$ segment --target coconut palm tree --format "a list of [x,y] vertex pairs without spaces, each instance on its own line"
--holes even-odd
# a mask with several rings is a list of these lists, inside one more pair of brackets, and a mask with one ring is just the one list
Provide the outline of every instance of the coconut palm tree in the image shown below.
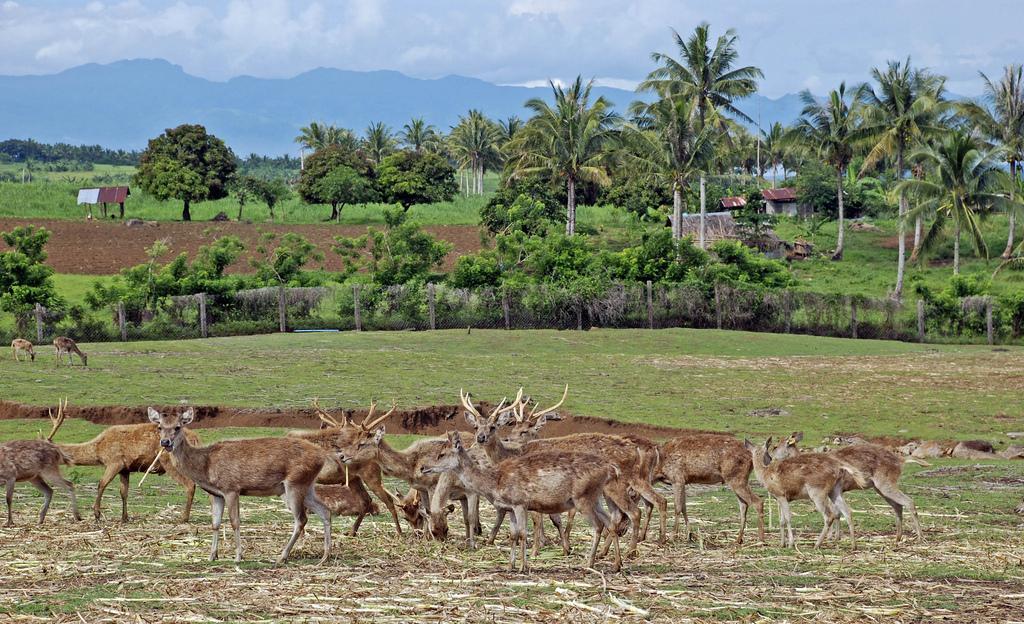
[[460,174],[465,179],[465,193],[470,194],[483,194],[483,180],[486,170],[499,167],[502,159],[499,150],[501,138],[500,127],[478,110],[473,109],[465,116],[461,116],[457,125],[453,127],[448,140],[449,149],[459,166]]
[[373,122],[368,125],[363,142],[367,155],[374,164],[379,164],[383,159],[394,151],[397,143],[396,138],[390,127],[382,122]]
[[953,273],[958,276],[960,267],[960,240],[962,231],[966,229],[971,238],[975,251],[987,258],[987,247],[979,225],[981,212],[996,206],[1005,206],[1007,196],[1001,193],[1008,183],[1005,172],[1001,171],[998,163],[1003,154],[1002,148],[988,148],[970,134],[956,129],[937,144],[920,147],[910,154],[910,161],[925,165],[933,174],[922,179],[913,178],[904,180],[897,186],[897,190],[921,201],[908,216],[915,216],[926,211],[935,211],[935,219],[923,241],[923,251],[932,248],[949,222],[953,227],[954,255]]
[[358,140],[351,130],[333,125],[314,121],[307,126],[300,128],[300,134],[293,140],[301,146],[314,152],[328,146],[337,145],[354,149],[358,146]]
[[546,172],[555,177],[564,178],[567,192],[566,218],[566,235],[575,235],[576,217],[576,184],[582,181],[607,184],[609,180],[604,165],[609,158],[609,149],[617,138],[617,129],[622,118],[611,109],[611,103],[601,96],[591,102],[592,80],[586,83],[579,76],[566,88],[550,82],[554,98],[551,104],[540,98],[531,98],[525,104],[534,114],[516,135],[509,147],[514,156],[513,170],[520,174]]
[[[1020,65],[1009,65],[1004,68],[1003,77],[995,83],[983,73],[979,72],[983,80],[985,93],[982,102],[965,102],[960,109],[992,143],[1003,147],[1011,178],[1016,179],[1019,165],[1024,157],[1024,68]],[[1013,254],[1017,210],[1010,210],[1008,215],[1009,229],[1006,246],[1002,256],[1005,260]],[[1016,185],[1010,184],[1010,193],[1016,194]]]
[[[905,62],[890,61],[885,70],[875,67],[872,71],[875,88],[866,83],[857,88],[858,99],[864,104],[865,122],[859,134],[871,145],[861,170],[861,174],[875,167],[884,158],[892,158],[897,178],[902,179],[906,171],[905,156],[908,150],[945,129],[945,111],[949,108],[943,100],[944,78],[923,69],[912,69],[909,56]],[[898,199],[898,258],[896,284],[893,293],[893,299],[901,299],[904,284],[906,220],[908,209],[906,197],[900,192]],[[923,222],[919,213],[915,225],[915,241],[911,259],[915,259],[919,251]]]
[[430,150],[436,144],[438,139],[436,129],[433,125],[429,124],[421,117],[411,118],[409,123],[404,124],[402,131],[399,134],[399,139],[405,147],[409,148],[416,152],[420,152],[424,150]]
[[[762,129],[762,155],[765,163],[770,164],[772,171],[772,188],[776,188],[777,184],[777,171],[780,167],[784,167],[786,155],[786,131],[780,122],[774,122],[767,132]],[[760,172],[762,176],[764,172]]]
[[635,102],[631,107],[634,125],[626,126],[622,133],[624,160],[654,181],[671,186],[673,193],[672,233],[675,240],[682,239],[682,222],[683,190],[714,155],[713,131],[707,126],[700,126],[690,100],[679,96],[670,96],[651,103]]
[[853,156],[854,138],[856,134],[859,114],[856,101],[851,102],[847,95],[845,81],[837,89],[831,92],[825,102],[821,104],[807,89],[799,95],[804,106],[800,117],[792,131],[791,138],[816,152],[826,163],[836,170],[838,213],[838,228],[837,247],[832,256],[832,260],[841,260],[844,252],[844,173]]
[[[763,74],[759,68],[752,66],[736,67],[738,56],[736,45],[738,37],[733,29],[728,30],[711,45],[710,25],[703,21],[686,41],[673,29],[673,35],[679,57],[675,58],[668,54],[656,52],[650,56],[658,65],[637,88],[641,91],[653,91],[664,97],[671,94],[680,95],[690,100],[701,126],[713,125],[728,139],[726,118],[731,117],[752,123],[752,119],[736,107],[735,101],[756,92],[758,79],[763,79]],[[701,213],[706,213],[706,207],[702,200]]]

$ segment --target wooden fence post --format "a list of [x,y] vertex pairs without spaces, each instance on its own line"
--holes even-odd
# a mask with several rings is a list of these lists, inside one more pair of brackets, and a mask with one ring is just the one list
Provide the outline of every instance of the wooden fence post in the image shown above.
[[507,291],[502,293],[502,305],[505,328],[507,330],[511,330],[510,321],[510,306],[509,297]]
[[785,333],[788,334],[791,332],[792,311],[792,294],[790,290],[785,290],[783,297],[784,315]]
[[994,345],[994,336],[993,313],[993,301],[992,297],[987,297],[986,304],[986,317],[987,339],[989,345]]
[[858,338],[857,304],[856,299],[849,295],[847,298],[850,308],[851,337],[854,339]]
[[121,339],[123,341],[127,341],[127,330],[125,306],[123,301],[119,301],[117,308],[118,323]]
[[654,311],[653,307],[652,284],[652,280],[646,280],[646,301],[648,321],[648,325],[649,329],[654,329]]
[[716,282],[714,289],[715,308],[717,329],[721,330],[723,327],[723,316],[721,306],[721,298],[720,285]]
[[198,293],[199,310],[200,330],[201,338],[208,338],[208,323],[207,318],[206,293]]
[[279,331],[283,333],[287,331],[286,293],[285,285],[280,284],[278,290],[278,309]]
[[429,315],[429,327],[432,331],[436,329],[436,320],[435,297],[435,283],[428,283],[427,286],[428,303]]
[[34,313],[36,324],[37,344],[41,344],[43,341],[43,309],[40,303],[35,303]]
[[362,327],[361,322],[360,297],[360,291],[361,287],[358,283],[353,285],[354,311],[355,331],[361,331]]
[[918,337],[918,342],[925,343],[925,304],[923,299],[918,299],[917,304],[917,315]]

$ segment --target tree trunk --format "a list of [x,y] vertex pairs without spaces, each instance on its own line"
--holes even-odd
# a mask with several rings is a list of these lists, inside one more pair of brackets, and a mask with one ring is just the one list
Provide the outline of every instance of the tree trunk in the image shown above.
[[576,223],[576,209],[575,186],[575,180],[570,176],[567,180],[567,212],[566,235],[571,236],[575,235]]
[[239,203],[239,207],[237,221],[241,222],[242,218],[243,210],[243,205]]
[[1003,259],[1008,259],[1012,256],[1015,240],[1015,212],[1013,204],[1015,197],[1016,169],[1016,161],[1010,161],[1010,175],[1011,179],[1010,194],[1010,210],[1008,213],[1008,233],[1007,244],[1002,256]]
[[915,218],[914,240],[914,244],[909,260],[912,262],[916,261],[921,251],[921,246],[923,243],[923,219],[920,215]]
[[699,244],[701,249],[706,249],[706,200],[705,177],[702,173],[700,180],[700,210],[699,233]]
[[[896,283],[892,298],[897,301],[901,300],[904,283],[905,265],[905,236],[906,224],[905,219],[907,212],[907,208],[905,194],[901,191],[898,198],[898,258]],[[902,150],[897,153],[897,178],[902,181],[904,167]]]
[[681,187],[678,181],[673,184],[673,201],[672,236],[674,240],[678,240],[682,238],[682,228],[681,224],[682,210],[682,196]]
[[186,198],[183,203],[183,207],[182,220],[185,221],[191,221],[190,206],[190,201]]
[[961,231],[960,226],[958,223],[955,228],[954,237],[954,256],[953,275],[959,275],[960,263],[960,237]]
[[340,217],[340,212],[338,208],[338,203],[332,203],[332,211],[331,215],[329,219],[331,221],[337,221]]
[[837,183],[838,217],[838,232],[836,249],[832,256],[832,260],[837,261],[842,260],[844,248],[844,210],[843,187],[843,174],[842,169],[837,169]]
[[772,187],[773,189],[777,188],[777,167],[773,162],[773,168],[772,172],[773,174],[772,183]]

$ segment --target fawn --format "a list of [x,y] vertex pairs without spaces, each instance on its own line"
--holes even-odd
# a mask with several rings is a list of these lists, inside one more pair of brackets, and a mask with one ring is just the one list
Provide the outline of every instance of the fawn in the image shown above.
[[315,512],[324,523],[324,552],[320,562],[326,561],[331,548],[331,513],[317,497],[313,484],[328,458],[321,448],[305,440],[290,437],[229,440],[217,442],[208,446],[192,446],[183,429],[194,420],[194,410],[190,408],[180,415],[167,415],[149,407],[149,420],[158,426],[161,446],[172,455],[179,471],[211,495],[213,530],[210,560],[217,560],[219,532],[225,507],[229,509],[230,521],[234,532],[236,548],[235,561],[241,561],[242,550],[240,533],[239,496],[283,496],[294,517],[293,531],[277,562],[282,564],[287,558],[307,522],[306,508]]
[[53,344],[55,348],[58,365],[63,363],[63,356],[67,355],[69,365],[73,365],[72,357],[72,353],[77,354],[81,361],[83,366],[87,366],[87,354],[81,351],[73,339],[62,336],[54,338]]
[[29,341],[21,338],[17,338],[12,341],[11,345],[14,357],[17,362],[20,362],[19,353],[26,353],[34,363],[35,358],[35,353],[33,348],[33,344]]

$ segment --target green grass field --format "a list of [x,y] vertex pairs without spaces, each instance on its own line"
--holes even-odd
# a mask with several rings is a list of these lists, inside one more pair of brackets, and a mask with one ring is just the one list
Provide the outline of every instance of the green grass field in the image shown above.
[[[657,526],[621,574],[612,574],[603,560],[592,570],[581,569],[589,528],[584,520],[575,524],[570,558],[549,546],[533,562],[530,578],[507,573],[507,540],[469,552],[456,512],[447,543],[397,536],[386,514],[367,519],[356,538],[342,536],[352,519],[334,519],[336,543],[329,563],[319,567],[320,524],[312,519],[291,563],[272,566],[290,528],[290,517],[277,498],[242,499],[243,563],[208,562],[210,508],[200,492],[189,525],[178,523],[183,490],[163,476],[131,479],[128,525],[119,523],[117,487],[108,488],[99,523],[89,513],[100,469],[75,466],[64,470],[77,487],[85,522],[68,522],[67,498],[58,490],[45,528],[32,524],[41,498],[29,485],[18,485],[14,500],[17,527],[0,529],[0,613],[24,621],[277,621],[282,619],[400,621],[703,621],[768,620],[838,622],[869,620],[1011,621],[1024,612],[1022,522],[1013,512],[1024,483],[1024,462],[939,459],[929,467],[907,465],[900,484],[917,502],[926,540],[894,546],[892,512],[873,492],[850,492],[860,547],[853,553],[847,540],[818,552],[809,548],[822,520],[805,501],[794,505],[800,549],[777,548],[777,509],[768,504],[768,542],[758,544],[755,522],[742,549],[733,545],[737,524],[735,498],[722,486],[689,487],[689,512],[697,534],[694,543],[672,537],[671,500],[668,544],[656,543]],[[1006,432],[1024,430],[1019,398],[1024,387],[1024,349],[941,346],[698,330],[564,332],[472,331],[266,336],[174,342],[83,345],[93,365],[57,368],[47,349],[33,365],[0,359],[0,399],[45,406],[66,394],[73,405],[220,404],[253,407],[305,407],[315,395],[327,406],[362,407],[374,398],[404,406],[453,403],[460,386],[492,401],[522,385],[541,402],[557,400],[563,383],[569,383],[568,412],[629,421],[726,430],[758,439],[803,428],[810,444],[836,432],[992,440],[1003,447]],[[50,424],[45,420],[0,420],[0,440],[33,437]],[[203,442],[232,437],[280,435],[282,428],[199,429]],[[84,441],[102,429],[86,421],[69,420],[58,434],[58,441]],[[413,436],[388,436],[397,448],[409,444]],[[221,555],[230,558],[230,530],[225,530]],[[401,483],[388,479],[390,490],[405,491]],[[484,504],[485,527],[495,517]]]

